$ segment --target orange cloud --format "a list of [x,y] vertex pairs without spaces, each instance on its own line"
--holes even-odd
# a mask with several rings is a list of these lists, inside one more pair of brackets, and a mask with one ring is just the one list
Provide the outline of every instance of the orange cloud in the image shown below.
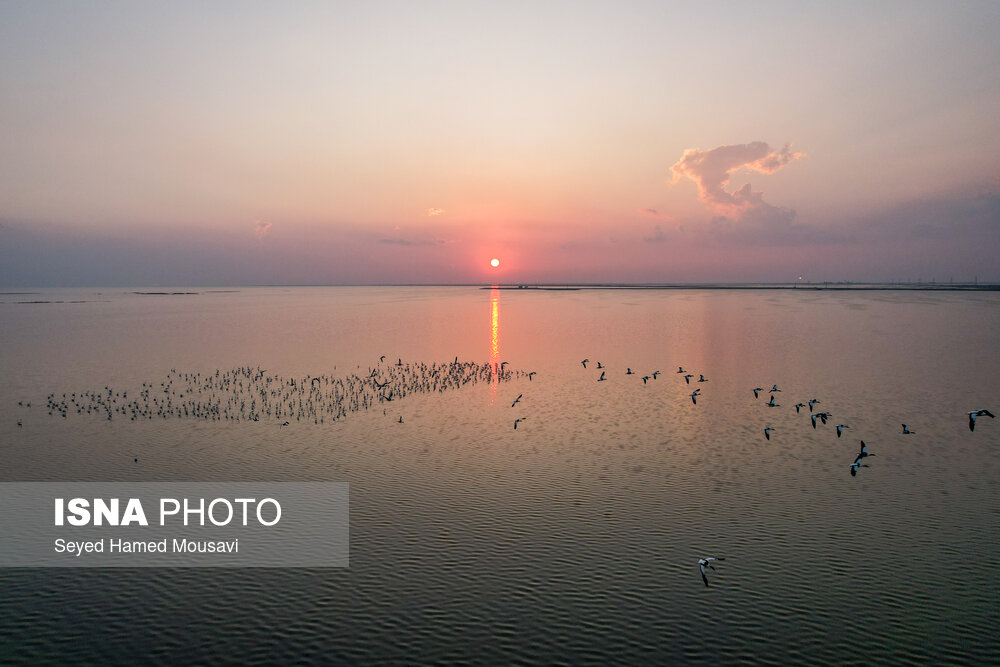
[[734,192],[727,191],[731,174],[743,169],[764,174],[771,174],[795,159],[804,157],[804,153],[792,151],[790,143],[779,150],[772,150],[767,143],[758,141],[747,144],[725,145],[706,151],[696,148],[685,150],[681,158],[671,168],[674,183],[685,177],[695,182],[699,190],[699,200],[719,214],[738,217],[747,211],[773,208],[763,200],[761,193],[752,191],[749,182]]
[[264,238],[272,227],[272,223],[264,221],[256,220],[254,227],[254,233],[258,240],[260,240]]

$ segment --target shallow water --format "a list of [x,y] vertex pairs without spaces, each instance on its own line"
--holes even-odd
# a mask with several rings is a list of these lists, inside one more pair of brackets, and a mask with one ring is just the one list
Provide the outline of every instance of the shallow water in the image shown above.
[[[647,663],[652,662],[996,662],[999,657],[1000,422],[983,417],[970,434],[965,413],[974,408],[1000,409],[1000,357],[992,352],[1000,325],[1000,295],[992,293],[620,290],[566,291],[396,288],[265,288],[148,296],[127,290],[48,290],[0,296],[0,433],[3,481],[345,481],[351,483],[351,568],[326,570],[64,569],[0,570],[0,655],[3,661],[218,661]],[[384,354],[388,363],[503,362],[538,375],[406,398],[329,423],[219,422],[180,418],[132,421],[84,414],[47,415],[46,395],[112,388],[135,391],[145,382],[161,382],[171,370],[206,373],[248,365],[286,376],[367,374]],[[814,430],[792,404],[818,397],[833,421]],[[855,479],[848,472],[861,438],[876,455]],[[726,556],[704,587],[695,562],[704,555]],[[707,377],[696,406],[677,366]],[[763,407],[775,382],[779,408]],[[832,424],[850,425],[838,440]]]

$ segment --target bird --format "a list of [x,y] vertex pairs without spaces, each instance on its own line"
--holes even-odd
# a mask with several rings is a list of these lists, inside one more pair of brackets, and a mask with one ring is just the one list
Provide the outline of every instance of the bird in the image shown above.
[[590,361],[589,358],[586,358],[582,360],[581,363],[585,369],[587,367],[587,363]]
[[385,355],[381,355],[380,358],[380,362],[383,362],[385,359]]
[[398,422],[398,423],[402,424],[403,423],[403,419],[402,416],[400,416]]
[[511,405],[511,407],[514,407],[521,399],[523,395],[523,392],[521,395],[520,393],[516,399],[515,399]]
[[987,416],[993,418],[996,416],[986,409],[979,409],[967,413],[969,417],[969,425],[970,431],[974,431],[976,419],[980,416]]
[[706,572],[706,568],[715,569],[711,564],[712,561],[721,561],[726,559],[719,556],[719,558],[713,557],[707,557],[699,559],[698,563],[702,578],[706,587],[710,586],[709,584]]
[[781,405],[776,403],[775,402],[775,397],[771,394],[769,402],[765,405],[768,407],[777,407]]
[[837,437],[840,438],[842,433],[842,429],[849,428],[849,426],[845,424],[837,424],[836,427]]
[[779,392],[781,391],[778,387],[775,383],[769,391],[772,393],[775,392]]
[[631,368],[629,366],[627,369],[627,373],[625,374],[629,375],[634,374]]
[[693,403],[696,404],[696,399],[698,395],[698,393],[696,390],[694,393],[693,391],[690,395],[691,398]]
[[289,421],[285,421],[278,427],[282,427],[289,426]]
[[657,379],[659,374],[661,374],[661,371],[657,371],[653,372],[652,376],[654,380]]
[[519,423],[526,420],[526,418],[519,418],[515,420],[514,425],[514,430],[518,429],[517,428],[518,423]]
[[860,450],[856,457],[855,462],[856,463],[867,457],[871,456],[875,456],[875,454],[871,454],[868,452],[866,443],[862,440],[860,443]]
[[644,385],[646,384],[649,379],[651,379],[651,376],[644,376],[640,379],[642,379]]
[[804,403],[799,402],[794,405],[795,408],[797,413],[799,413],[801,407],[805,407]]
[[596,368],[598,369],[602,369],[604,368],[603,364],[599,361]]
[[683,374],[686,372],[680,365],[678,368],[677,374]]
[[815,430],[817,419],[821,420],[823,424],[826,424],[827,418],[831,416],[829,412],[821,412],[817,413],[812,413],[811,415],[812,425]]
[[21,418],[17,420],[17,425],[18,427],[22,427],[23,426]]
[[909,429],[908,425],[904,424],[901,424],[902,428],[902,434],[913,434],[916,432]]
[[137,464],[138,459],[136,456],[134,459],[135,464],[136,462]]
[[770,432],[775,429],[771,428],[773,427],[768,426],[763,429],[766,440],[770,440]]
[[869,465],[863,464],[856,460],[854,463],[850,464],[851,472],[851,476],[857,476],[858,469],[861,467],[870,467]]
[[813,409],[814,405],[820,402],[818,399],[808,399],[808,404],[810,411]]
[[690,374],[687,374],[683,376],[686,382],[686,384],[690,384],[690,379],[694,376]]
[[764,389],[760,387],[756,387],[752,389],[755,399],[759,397],[759,392],[763,390]]
[[606,381],[606,371],[602,371],[602,373],[600,377],[598,378],[598,382],[602,381]]
[[533,381],[533,376],[538,373],[534,371],[530,372],[528,374],[529,381]]
[[709,381],[703,376],[705,375],[701,374],[700,373],[698,382],[705,382]]

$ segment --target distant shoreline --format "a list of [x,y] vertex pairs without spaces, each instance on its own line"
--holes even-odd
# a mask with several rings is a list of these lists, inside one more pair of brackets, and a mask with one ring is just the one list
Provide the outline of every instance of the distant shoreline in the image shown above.
[[484,286],[480,289],[569,291],[580,290],[617,289],[628,290],[769,290],[832,291],[1000,291],[1000,284],[871,284],[849,283],[807,283],[803,284],[672,284],[654,285],[632,284],[538,285],[525,284]]

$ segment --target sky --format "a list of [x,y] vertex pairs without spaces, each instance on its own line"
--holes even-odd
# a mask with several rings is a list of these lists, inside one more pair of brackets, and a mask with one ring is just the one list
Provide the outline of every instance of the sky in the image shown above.
[[558,2],[11,2],[0,0],[0,287],[315,284],[714,282],[1000,280],[1000,2]]

